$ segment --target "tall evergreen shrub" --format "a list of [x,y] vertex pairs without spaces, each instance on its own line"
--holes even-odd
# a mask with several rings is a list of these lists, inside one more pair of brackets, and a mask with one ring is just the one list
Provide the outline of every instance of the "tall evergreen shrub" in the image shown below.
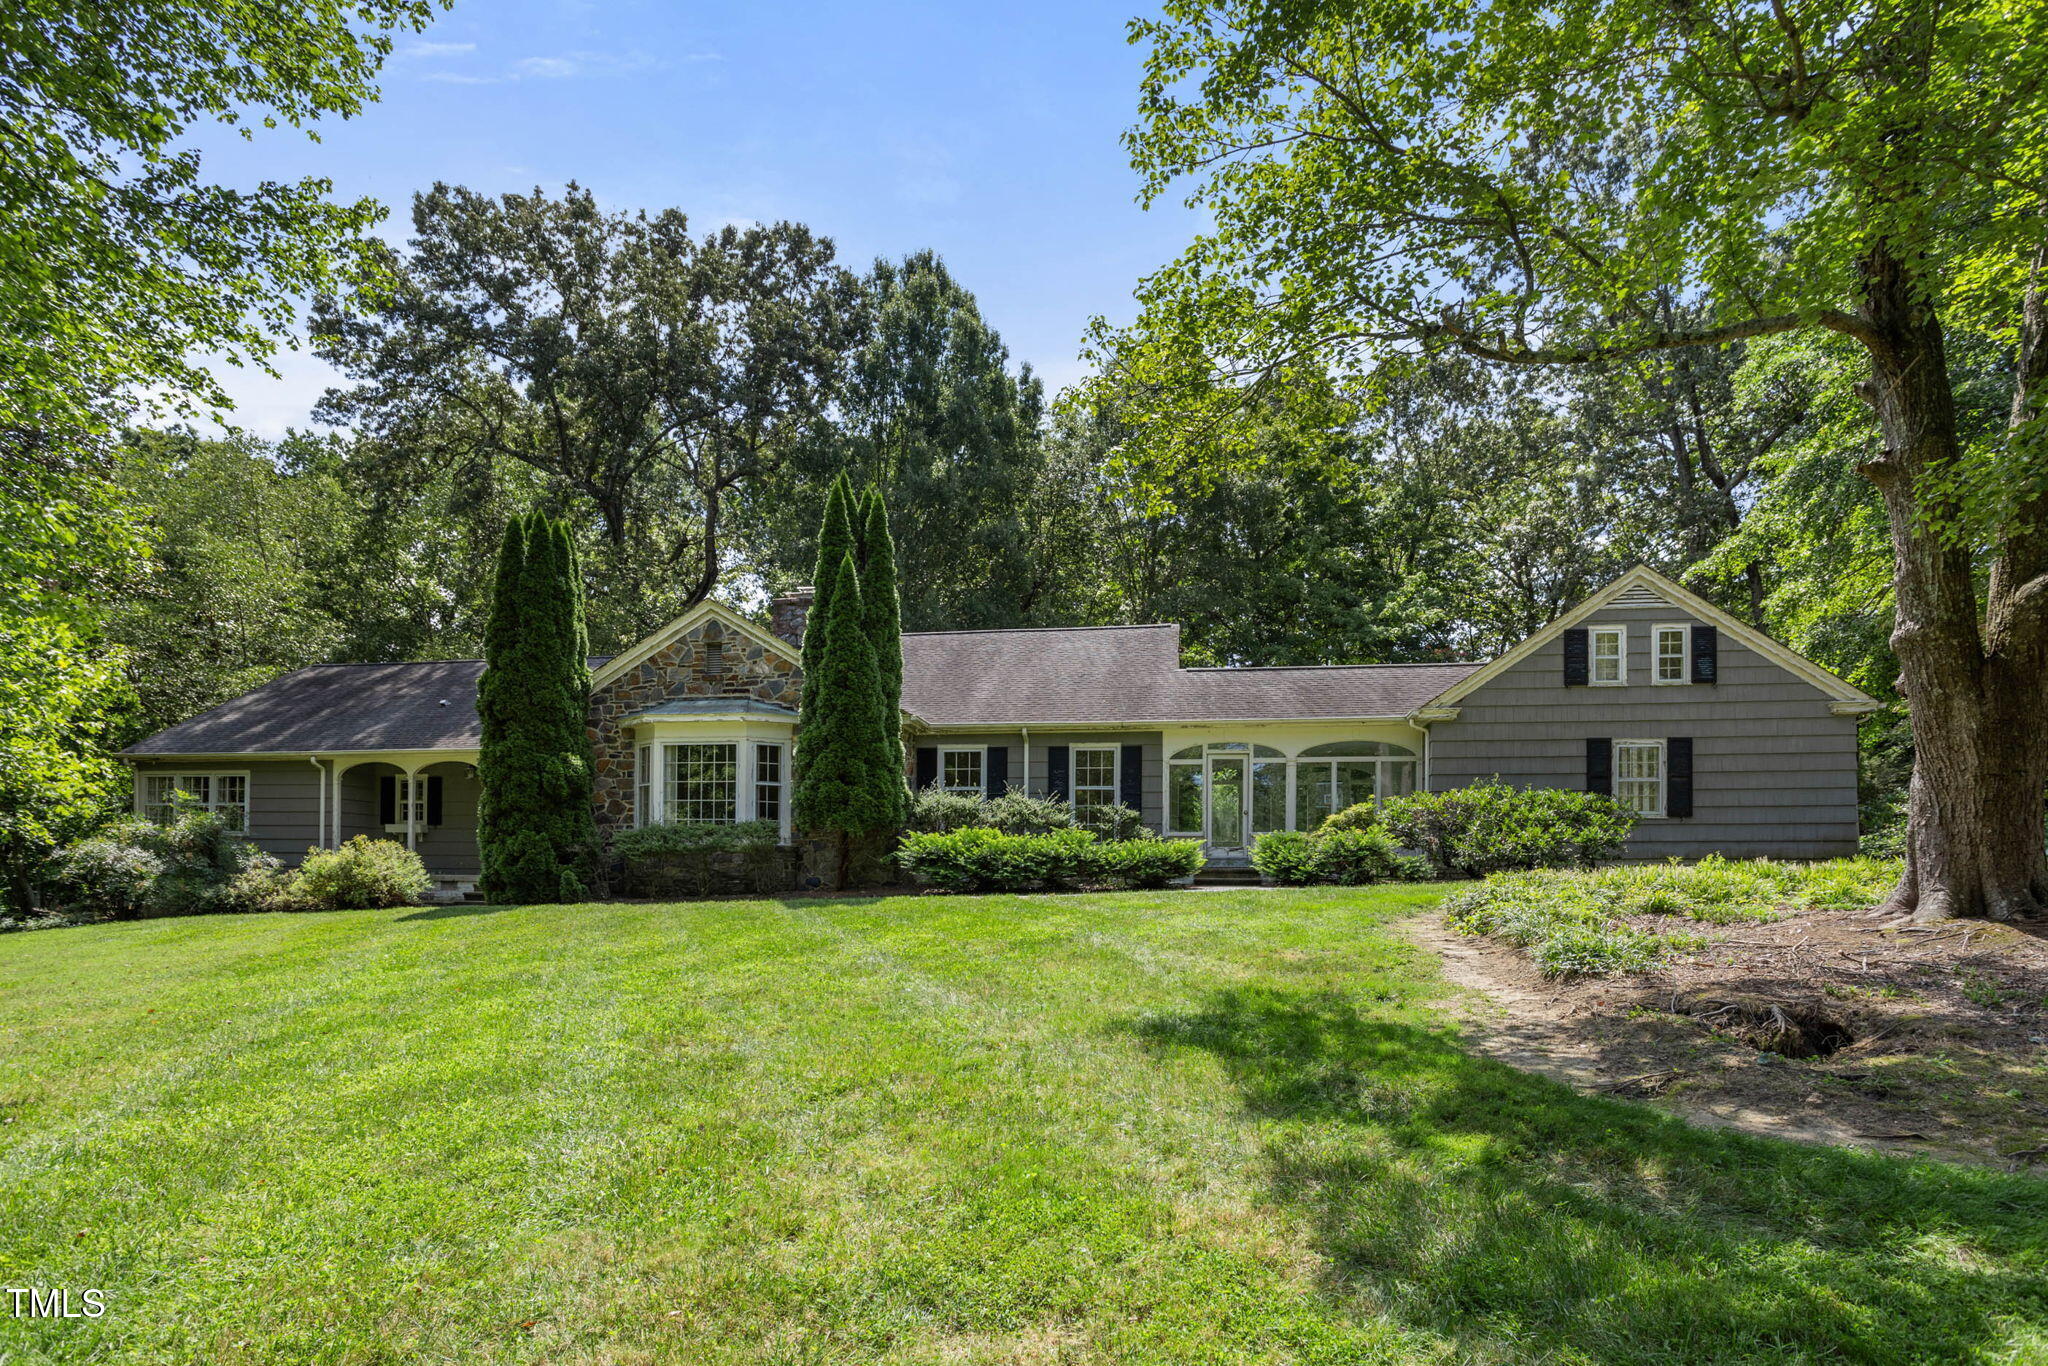
[[823,647],[824,632],[820,628],[829,608],[837,569],[842,558],[859,554],[853,520],[852,494],[849,482],[842,472],[829,489],[818,541],[818,553],[813,576],[813,597],[806,623],[800,659],[806,690],[815,674]]
[[836,884],[843,888],[848,880],[855,841],[895,829],[902,813],[902,770],[883,726],[880,675],[866,629],[858,575],[852,553],[843,553],[829,584],[822,621],[814,608],[806,638],[817,637],[816,663],[804,689],[793,816],[799,829],[835,835],[839,854]]
[[479,685],[480,740],[478,838],[483,891],[493,902],[538,903],[580,899],[586,893],[596,839],[591,801],[594,766],[586,727],[588,676],[583,638],[581,592],[568,528],[537,513],[514,520],[502,544],[485,638],[485,670]]
[[885,742],[899,780],[897,786],[902,793],[896,824],[900,824],[908,811],[909,790],[902,778],[901,705],[903,670],[900,598],[894,547],[883,497],[879,487],[870,486],[865,497],[865,519],[860,584],[865,630],[876,656]]

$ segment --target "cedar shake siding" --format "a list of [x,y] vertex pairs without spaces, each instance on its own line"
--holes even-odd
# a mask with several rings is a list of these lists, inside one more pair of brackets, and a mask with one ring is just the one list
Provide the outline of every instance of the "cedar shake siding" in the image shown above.
[[593,692],[590,709],[590,734],[595,754],[595,802],[600,829],[627,828],[634,823],[635,745],[620,723],[669,701],[725,699],[766,703],[796,710],[801,678],[794,642],[786,654],[764,647],[713,618],[704,621]]
[[1717,632],[1715,683],[1653,684],[1652,632],[1657,625],[1700,626],[1697,616],[1666,606],[1606,606],[1574,624],[1578,629],[1620,623],[1628,627],[1627,684],[1619,687],[1578,683],[1584,664],[1568,631],[1457,701],[1459,717],[1431,725],[1429,787],[1439,791],[1498,775],[1510,784],[1588,790],[1589,740],[1691,739],[1692,815],[1641,819],[1626,847],[1626,858],[1697,857],[1716,852],[1732,857],[1807,859],[1854,855],[1858,836],[1857,717],[1832,715],[1829,695],[1737,641],[1725,630]]
[[[1066,772],[1071,775],[1071,751],[1075,746],[1118,748],[1119,798],[1127,794],[1126,746],[1137,751],[1141,802],[1136,804],[1146,825],[1156,831],[1164,826],[1164,770],[1161,732],[1137,730],[1093,731],[1033,727],[1029,732],[1029,770],[1024,770],[1025,736],[1021,729],[912,734],[906,737],[906,775],[913,785],[918,784],[918,751],[952,748],[977,748],[989,750],[992,763],[1000,763],[1007,776],[1006,787],[1022,789],[1035,798],[1053,795],[1049,765],[1053,746],[1066,750],[1070,759]],[[998,761],[992,757],[999,751],[1003,757]]]

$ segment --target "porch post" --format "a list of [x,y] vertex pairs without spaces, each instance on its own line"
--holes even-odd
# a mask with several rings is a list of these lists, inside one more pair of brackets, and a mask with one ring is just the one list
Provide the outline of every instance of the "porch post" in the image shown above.
[[332,782],[332,801],[330,807],[332,823],[332,840],[329,847],[338,849],[341,844],[342,812],[342,783],[343,767],[338,757],[333,761]]
[[416,767],[404,768],[402,781],[406,784],[402,792],[406,813],[406,844],[409,851],[416,850],[417,805],[415,776],[418,771]]

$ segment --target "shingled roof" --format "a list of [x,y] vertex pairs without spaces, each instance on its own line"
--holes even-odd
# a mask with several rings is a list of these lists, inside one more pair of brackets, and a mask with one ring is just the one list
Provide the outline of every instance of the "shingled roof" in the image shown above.
[[1179,627],[1170,625],[908,633],[903,638],[905,662],[904,708],[934,726],[1035,724],[1121,725],[1168,722],[1345,719],[1404,715],[1480,667],[1478,663],[1198,669],[1179,668]]
[[[905,709],[932,726],[1092,725],[1117,726],[1179,722],[1350,719],[1406,715],[1481,666],[1475,663],[1211,669],[1179,668],[1179,627],[1171,625],[909,633],[904,636]],[[324,754],[350,751],[476,749],[481,741],[475,702],[482,661],[450,660],[409,663],[320,665],[303,668],[132,745],[122,753],[137,758],[224,754]]]

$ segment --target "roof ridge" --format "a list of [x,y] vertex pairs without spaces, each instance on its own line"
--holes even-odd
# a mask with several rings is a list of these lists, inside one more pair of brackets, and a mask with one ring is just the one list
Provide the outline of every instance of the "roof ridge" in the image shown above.
[[1013,628],[964,628],[934,631],[902,632],[903,636],[942,636],[976,634],[1012,634],[1093,631],[1116,631],[1162,629],[1179,629],[1179,623],[1135,623],[1085,626],[1056,626]]
[[1295,671],[1321,669],[1397,669],[1459,667],[1480,667],[1490,661],[1482,660],[1443,660],[1438,661],[1354,663],[1346,664],[1283,665],[1255,666],[1233,665],[1211,666],[1182,666],[1181,672],[1202,672],[1239,673],[1265,671]]

